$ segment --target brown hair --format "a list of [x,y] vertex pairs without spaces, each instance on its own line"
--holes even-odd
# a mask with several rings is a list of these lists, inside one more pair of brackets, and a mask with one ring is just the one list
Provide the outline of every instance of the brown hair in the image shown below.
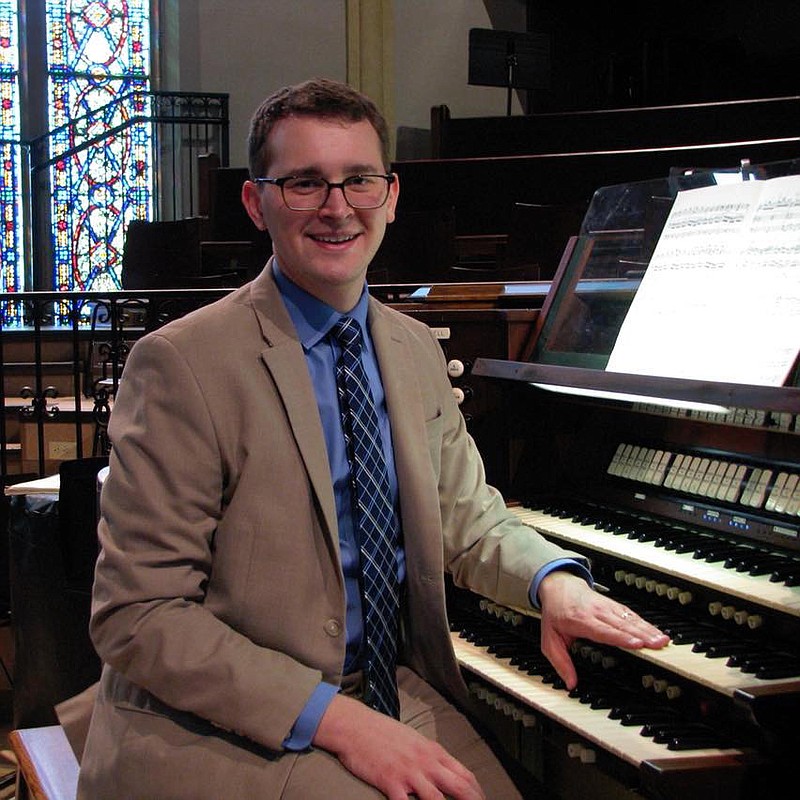
[[251,119],[248,141],[249,170],[251,179],[262,176],[268,162],[268,137],[277,122],[290,116],[305,116],[354,122],[365,120],[370,122],[379,136],[384,166],[388,170],[390,166],[388,126],[384,118],[372,100],[343,83],[323,78],[315,78],[299,84],[282,88],[264,100]]

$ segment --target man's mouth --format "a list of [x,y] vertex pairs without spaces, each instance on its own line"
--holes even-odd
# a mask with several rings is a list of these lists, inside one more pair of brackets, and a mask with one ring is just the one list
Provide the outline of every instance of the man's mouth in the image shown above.
[[316,241],[328,244],[342,244],[353,240],[357,238],[357,234],[345,234],[331,235],[309,234],[310,238]]

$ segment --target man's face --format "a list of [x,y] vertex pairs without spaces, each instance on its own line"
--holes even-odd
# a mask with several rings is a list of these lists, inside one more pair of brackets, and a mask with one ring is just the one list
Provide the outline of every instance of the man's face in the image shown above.
[[[398,182],[391,184],[387,203],[380,208],[366,210],[350,208],[340,189],[332,189],[323,208],[313,211],[295,211],[285,207],[279,187],[268,184],[255,184],[249,181],[243,187],[242,198],[248,213],[258,228],[269,232],[276,257],[284,274],[303,289],[341,311],[349,311],[358,300],[368,267],[382,240],[387,223],[393,222],[398,193]],[[264,177],[311,176],[338,183],[355,174],[381,174],[385,172],[378,134],[368,121],[352,122],[304,117],[291,117],[279,121],[270,134],[267,145],[269,158]]]

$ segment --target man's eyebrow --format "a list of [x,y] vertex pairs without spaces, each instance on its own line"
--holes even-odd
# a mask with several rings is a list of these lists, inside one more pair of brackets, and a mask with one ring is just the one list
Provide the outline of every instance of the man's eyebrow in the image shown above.
[[[361,174],[383,174],[384,170],[383,166],[377,167],[373,164],[359,163],[361,164],[352,164],[345,167],[342,173],[346,176]],[[314,165],[309,165],[288,170],[285,174],[288,175],[304,177],[324,177],[324,171],[321,167]]]

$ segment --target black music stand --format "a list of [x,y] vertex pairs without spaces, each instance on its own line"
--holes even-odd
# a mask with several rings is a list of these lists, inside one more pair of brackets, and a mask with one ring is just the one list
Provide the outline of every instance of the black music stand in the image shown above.
[[469,61],[468,84],[507,87],[507,116],[511,115],[512,89],[548,89],[550,78],[550,37],[544,34],[513,32],[474,28],[469,30]]

